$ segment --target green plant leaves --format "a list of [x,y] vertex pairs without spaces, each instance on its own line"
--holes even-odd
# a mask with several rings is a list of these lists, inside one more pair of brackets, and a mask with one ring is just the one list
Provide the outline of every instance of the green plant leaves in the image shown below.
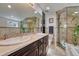
[[73,43],[74,45],[78,43],[79,33],[79,25],[76,25],[75,29],[74,27],[73,38]]
[[20,21],[20,32],[24,33],[25,31],[25,27],[24,29],[23,24],[24,26],[23,21]]

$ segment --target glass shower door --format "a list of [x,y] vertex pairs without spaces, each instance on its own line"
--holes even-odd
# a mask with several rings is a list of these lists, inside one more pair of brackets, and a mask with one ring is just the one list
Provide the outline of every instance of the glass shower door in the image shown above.
[[60,47],[65,48],[66,38],[66,25],[67,27],[66,22],[66,12],[63,12],[59,13],[59,14],[58,18],[59,16],[58,21],[58,42],[60,46]]

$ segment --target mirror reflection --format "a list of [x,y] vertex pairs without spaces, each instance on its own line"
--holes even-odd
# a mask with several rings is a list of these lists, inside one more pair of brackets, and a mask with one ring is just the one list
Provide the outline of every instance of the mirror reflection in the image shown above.
[[25,33],[31,33],[40,32],[41,30],[41,24],[42,16],[38,11],[33,8],[31,8],[33,7],[29,5],[31,4],[25,3],[26,4],[18,3],[10,3],[12,4],[8,3],[4,3],[6,4],[2,3],[1,5],[0,3],[0,39],[5,39],[11,37],[20,36],[18,35],[23,35],[23,33],[27,34]]

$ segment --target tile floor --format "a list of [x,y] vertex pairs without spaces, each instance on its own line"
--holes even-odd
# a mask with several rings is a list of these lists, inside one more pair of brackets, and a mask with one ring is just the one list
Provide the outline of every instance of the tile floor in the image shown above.
[[65,51],[61,48],[57,46],[55,47],[54,43],[51,42],[54,41],[53,36],[54,35],[49,35],[49,43],[47,52],[47,56],[65,56],[66,55]]

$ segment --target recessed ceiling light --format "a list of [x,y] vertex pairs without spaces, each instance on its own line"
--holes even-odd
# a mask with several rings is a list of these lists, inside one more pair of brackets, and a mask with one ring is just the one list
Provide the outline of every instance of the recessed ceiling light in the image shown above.
[[11,5],[8,5],[8,8],[11,8]]
[[34,11],[35,14],[39,12],[35,11]]
[[74,12],[76,14],[79,12]]
[[68,25],[64,24],[64,28],[67,28],[67,26]]
[[51,8],[48,6],[47,5],[46,10],[49,10]]
[[15,16],[10,16],[13,17]]

